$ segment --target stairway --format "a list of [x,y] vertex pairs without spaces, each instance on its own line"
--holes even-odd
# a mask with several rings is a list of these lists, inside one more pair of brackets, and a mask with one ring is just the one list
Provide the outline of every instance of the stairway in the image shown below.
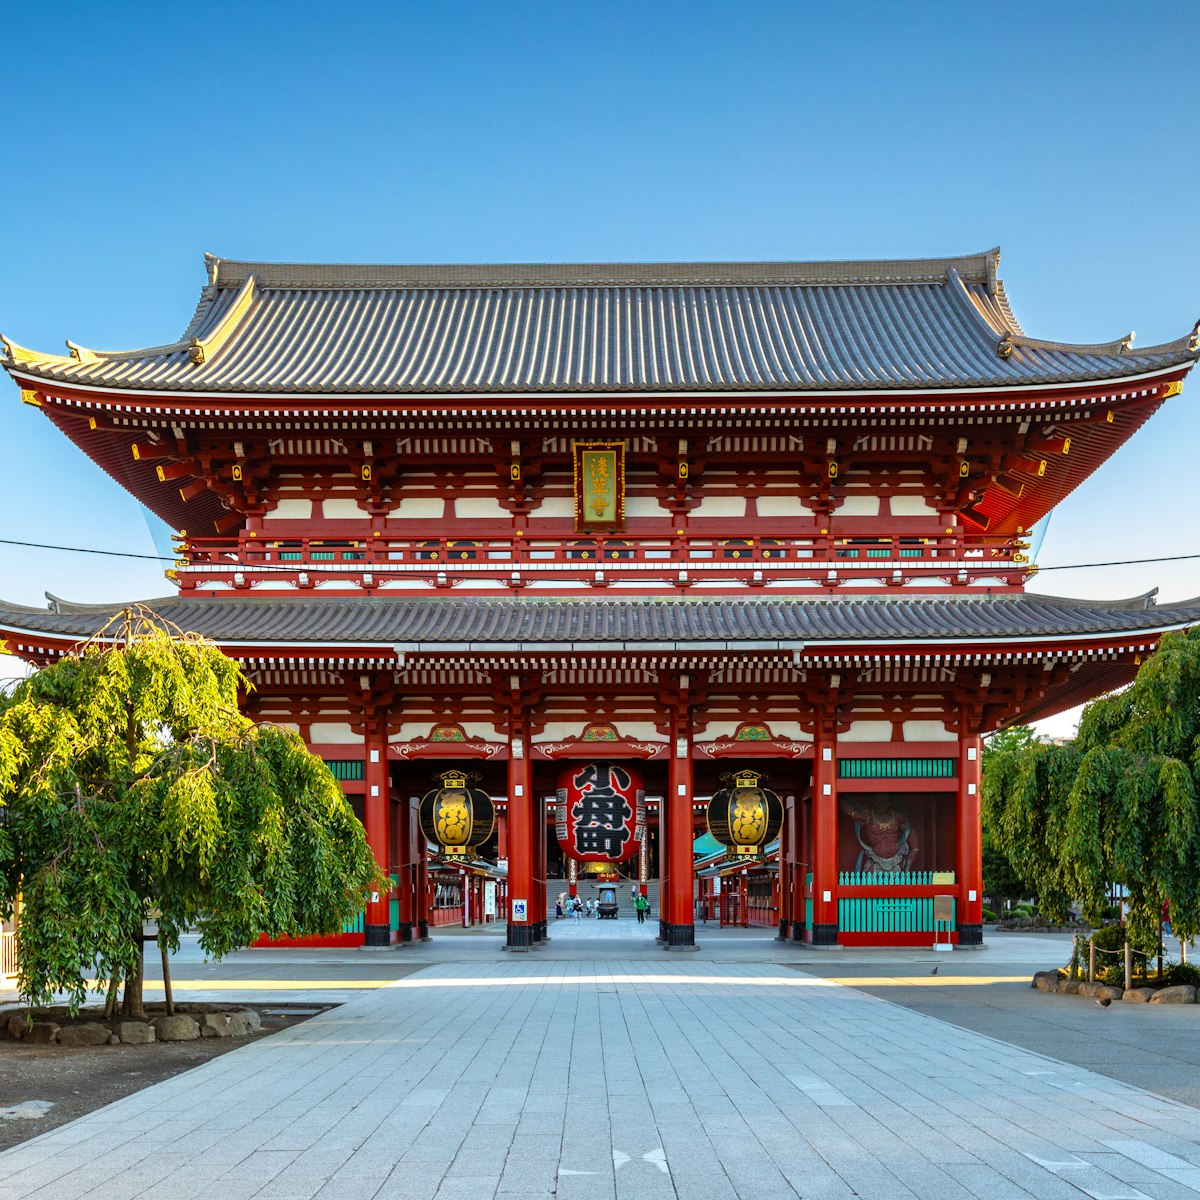
[[[623,880],[617,883],[617,898],[619,906],[618,919],[636,919],[630,892],[631,881]],[[569,885],[566,879],[547,879],[547,920],[552,924],[555,920],[555,900],[560,893],[568,893]],[[647,885],[647,895],[649,906],[647,920],[657,921],[660,914],[659,902],[660,894],[660,884],[658,878],[651,878]],[[594,899],[598,893],[597,886],[589,882],[580,881],[577,894],[585,901],[589,896]]]

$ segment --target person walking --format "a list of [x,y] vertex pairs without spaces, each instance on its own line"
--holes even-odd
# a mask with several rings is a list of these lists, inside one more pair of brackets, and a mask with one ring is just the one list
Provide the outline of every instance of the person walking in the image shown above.
[[582,914],[582,901],[576,896],[571,903],[571,914],[574,921],[580,921]]
[[648,907],[648,899],[638,891],[634,903],[638,924],[644,924]]

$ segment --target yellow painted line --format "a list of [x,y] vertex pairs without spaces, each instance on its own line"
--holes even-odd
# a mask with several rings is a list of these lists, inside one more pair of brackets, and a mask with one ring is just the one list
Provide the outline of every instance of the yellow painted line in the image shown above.
[[924,975],[911,977],[899,976],[862,976],[858,977],[842,976],[824,977],[830,982],[850,987],[879,986],[975,986],[1003,983],[1023,983],[1029,987],[1030,979],[1026,976],[964,976],[942,975],[937,976]]

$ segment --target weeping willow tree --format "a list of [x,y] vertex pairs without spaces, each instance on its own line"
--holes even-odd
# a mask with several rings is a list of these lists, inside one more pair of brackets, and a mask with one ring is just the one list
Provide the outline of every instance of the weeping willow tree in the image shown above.
[[1200,932],[1200,725],[1200,630],[1167,634],[1128,689],[1086,705],[1076,740],[1060,747],[1036,743],[1001,749],[985,758],[983,782],[984,819],[1017,872],[1035,887],[1042,910],[1053,919],[1062,919],[1069,901],[1081,901],[1085,918],[1097,924],[1111,881],[1128,888],[1130,938],[1142,949],[1155,946],[1161,906],[1168,902],[1175,932],[1188,939]]
[[140,1016],[144,921],[155,920],[163,953],[178,948],[181,931],[195,926],[204,952],[217,958],[246,945],[262,932],[272,936],[334,933],[361,909],[370,890],[387,886],[366,843],[364,831],[327,767],[288,729],[255,725],[238,712],[239,691],[248,687],[239,667],[203,638],[169,629],[149,610],[131,609],[119,615],[86,646],[32,675],[0,700],[0,913],[7,917],[21,895],[19,988],[29,1004],[43,1004],[65,991],[74,1010],[86,999],[89,978],[111,981],[110,1004],[123,978],[125,1013]]

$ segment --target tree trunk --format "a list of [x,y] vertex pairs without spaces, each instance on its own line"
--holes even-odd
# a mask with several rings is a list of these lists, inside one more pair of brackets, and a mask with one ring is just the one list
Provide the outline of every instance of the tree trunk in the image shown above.
[[105,1019],[111,1018],[115,1011],[116,1004],[120,982],[120,973],[115,972],[109,982],[104,1013]]
[[170,973],[169,953],[165,945],[160,943],[166,1010],[167,1015],[174,1015],[173,994]]
[[122,1011],[123,1015],[131,1019],[144,1020],[146,1016],[143,1001],[144,957],[144,946],[140,927],[135,935],[136,949],[136,966],[134,972],[126,977]]

